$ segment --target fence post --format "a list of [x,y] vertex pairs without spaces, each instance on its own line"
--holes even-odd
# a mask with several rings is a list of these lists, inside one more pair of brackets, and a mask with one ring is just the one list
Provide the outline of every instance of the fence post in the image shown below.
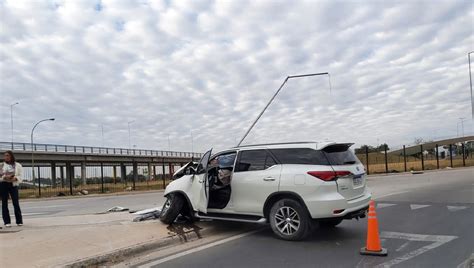
[[420,144],[421,158],[422,170],[424,170],[424,160],[423,149],[423,145]]
[[452,144],[449,144],[450,158],[450,167],[453,168],[453,164],[452,151]]
[[403,145],[403,150],[404,166],[404,171],[407,172],[407,166],[406,151],[406,147],[407,146]]
[[387,148],[387,144],[384,144],[385,160],[385,168],[387,174],[388,172],[388,161]]
[[466,144],[462,143],[462,151],[463,165],[465,168],[465,145]]
[[38,172],[38,183],[39,197],[41,197],[41,179],[40,168],[38,165],[37,170],[38,168],[37,174]]
[[163,189],[167,188],[166,187],[165,176],[165,165],[164,156],[162,159],[162,163],[163,179]]
[[439,169],[440,168],[439,163],[439,157],[438,144],[434,145],[436,146],[436,155],[437,169]]
[[369,169],[369,153],[368,146],[366,146],[365,149],[366,161],[367,171],[367,175],[369,175],[370,174]]
[[104,193],[104,177],[103,168],[103,164],[101,161],[100,165],[101,171],[101,192]]

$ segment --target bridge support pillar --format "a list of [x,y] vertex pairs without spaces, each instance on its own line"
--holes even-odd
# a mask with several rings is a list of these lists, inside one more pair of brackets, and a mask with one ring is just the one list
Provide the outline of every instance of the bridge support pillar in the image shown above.
[[52,187],[55,188],[57,187],[56,174],[56,164],[55,162],[51,162],[51,175],[52,183]]
[[74,172],[74,168],[69,161],[67,164],[66,162],[66,179],[69,183],[70,193],[70,195],[73,195],[73,186]]
[[113,168],[113,183],[116,184],[117,172],[117,166],[114,165]]
[[135,190],[135,184],[138,179],[138,170],[137,163],[135,160],[133,163],[133,190]]
[[86,185],[87,181],[86,183],[86,163],[85,161],[81,163],[81,177],[82,185]]
[[61,187],[63,188],[65,187],[64,182],[64,167],[62,166],[60,166],[60,173]]
[[127,178],[126,170],[126,166],[122,163],[120,164],[121,178],[123,183],[126,183],[126,176]]
[[151,180],[153,175],[152,170],[152,165],[149,161],[148,166],[148,180]]

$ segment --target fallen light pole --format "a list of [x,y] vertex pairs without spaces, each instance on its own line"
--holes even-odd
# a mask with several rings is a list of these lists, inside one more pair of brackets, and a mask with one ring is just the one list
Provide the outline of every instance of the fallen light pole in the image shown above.
[[317,73],[309,74],[295,75],[287,76],[284,81],[281,85],[261,112],[257,117],[255,121],[251,124],[250,128],[248,129],[243,137],[237,145],[238,148],[244,140],[248,135],[257,122],[279,93],[289,79],[299,78],[308,77],[314,76],[327,75],[329,79],[329,87],[331,92],[331,88],[330,75],[327,71],[323,73]]

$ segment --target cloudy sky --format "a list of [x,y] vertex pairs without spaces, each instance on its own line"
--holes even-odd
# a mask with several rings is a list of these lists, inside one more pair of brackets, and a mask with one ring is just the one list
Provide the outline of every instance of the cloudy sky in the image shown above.
[[[304,140],[334,140],[370,144],[386,142],[394,146],[412,143],[415,137],[431,138],[456,136],[460,116],[467,118],[464,124],[465,134],[473,132],[470,97],[467,53],[474,50],[474,2],[470,0],[444,1],[220,1],[125,1],[0,0],[0,98],[0,141],[10,141],[10,104],[20,102],[14,108],[14,137],[17,142],[28,142],[33,123],[44,118],[55,117],[57,121],[41,124],[35,132],[36,142],[47,143],[125,147],[129,146],[127,122],[131,121],[131,144],[139,148],[156,149],[191,150],[193,137],[194,151],[202,151],[210,147],[223,148],[235,145],[287,75],[320,72],[330,72],[331,91],[328,76],[290,80],[248,137],[247,143]],[[103,125],[104,139],[100,133]]]

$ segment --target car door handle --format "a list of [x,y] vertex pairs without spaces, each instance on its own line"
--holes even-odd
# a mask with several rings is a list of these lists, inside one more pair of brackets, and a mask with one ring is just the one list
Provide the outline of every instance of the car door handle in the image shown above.
[[262,180],[266,181],[275,181],[275,178],[271,177],[267,177]]

